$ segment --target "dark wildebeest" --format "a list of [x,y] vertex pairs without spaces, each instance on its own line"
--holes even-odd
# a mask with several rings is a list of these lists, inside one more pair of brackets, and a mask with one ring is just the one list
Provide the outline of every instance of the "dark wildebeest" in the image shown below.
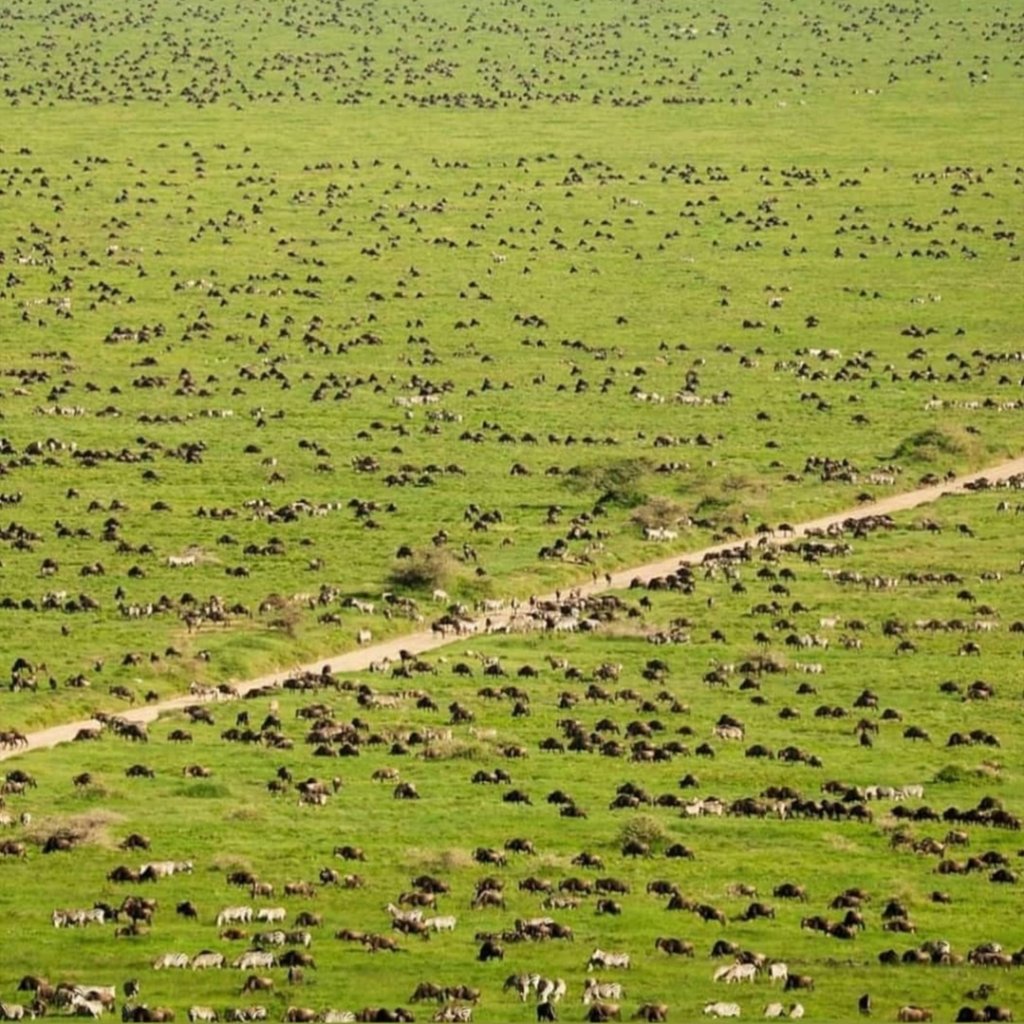
[[504,960],[504,949],[501,944],[493,940],[488,939],[483,942],[478,952],[477,959],[480,962],[487,962],[495,959],[500,960]]

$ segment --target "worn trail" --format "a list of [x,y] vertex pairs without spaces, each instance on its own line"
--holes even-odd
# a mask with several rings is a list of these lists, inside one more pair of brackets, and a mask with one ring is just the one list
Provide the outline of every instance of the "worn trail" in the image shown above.
[[[994,484],[1024,473],[1024,460],[1022,456],[937,485],[914,489],[792,526],[794,535],[801,536],[840,523],[847,518],[898,512],[936,501],[944,495],[962,493],[983,478]],[[233,688],[240,696],[256,688],[280,685],[288,678],[304,671],[319,672],[325,664],[335,673],[365,671],[371,662],[398,659],[400,650],[418,654],[456,642],[450,638],[440,637],[430,630],[421,630],[309,664],[294,667],[233,684]],[[671,573],[682,563],[698,563],[706,556],[743,543],[741,538],[695,550],[676,553],[653,562],[620,570],[575,588],[576,592],[586,596],[609,590],[625,590],[636,579],[644,581]],[[95,719],[87,719],[59,725],[27,734],[28,745],[17,751],[0,751],[0,761],[30,751],[48,748],[73,740],[80,729],[100,726]],[[195,695],[184,695],[167,701],[132,708],[120,713],[120,717],[133,722],[148,723],[165,713],[197,703]],[[489,616],[493,626],[507,622],[507,614],[499,613]],[[541,600],[555,595],[542,595]]]

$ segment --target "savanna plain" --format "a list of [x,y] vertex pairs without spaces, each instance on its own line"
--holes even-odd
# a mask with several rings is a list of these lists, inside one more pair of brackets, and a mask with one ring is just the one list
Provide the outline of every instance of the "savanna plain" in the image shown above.
[[[1020,821],[1024,802],[1024,474],[891,514],[872,514],[871,502],[1019,458],[1024,452],[1024,348],[1020,336],[1024,14],[1016,3],[598,2],[112,4],[14,0],[0,10],[0,534],[0,755],[0,1015],[120,1015],[127,1020],[514,1020],[787,1016],[847,1020],[1007,1020],[1024,1012]],[[630,567],[724,543],[727,550],[626,588],[578,593]],[[23,739],[41,728],[89,718],[77,742],[26,752]],[[390,642],[362,673],[294,669]],[[124,716],[186,692],[195,699],[141,727]],[[791,526],[847,509],[843,525],[805,535]],[[445,642],[428,652],[397,653],[414,630]],[[284,686],[241,689],[240,683],[293,669]]]

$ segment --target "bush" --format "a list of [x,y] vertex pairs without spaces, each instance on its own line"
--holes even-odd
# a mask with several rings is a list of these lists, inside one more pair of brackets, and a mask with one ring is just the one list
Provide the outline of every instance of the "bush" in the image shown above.
[[643,490],[644,480],[653,467],[647,458],[631,458],[604,465],[572,467],[567,473],[566,486],[573,492],[596,490],[600,492],[598,504],[610,504],[626,508],[635,507],[647,501],[649,496]]
[[285,633],[291,639],[295,638],[297,629],[302,619],[302,613],[300,608],[295,605],[287,604],[279,609],[279,614],[268,621],[268,626],[272,629]]
[[929,428],[907,437],[897,445],[892,457],[896,459],[905,458],[928,462],[934,461],[941,457],[958,457],[963,455],[966,450],[964,444],[950,433],[934,428]]
[[668,498],[662,497],[654,497],[635,509],[631,514],[631,521],[644,528],[662,528],[674,526],[682,520],[687,520],[686,514],[682,506]]
[[618,841],[620,846],[628,842],[638,842],[645,843],[653,849],[667,839],[668,833],[660,821],[650,815],[637,815],[625,822],[619,832]]
[[410,557],[396,561],[388,577],[389,583],[395,587],[432,590],[448,586],[455,572],[455,561],[453,556],[444,548],[416,549]]

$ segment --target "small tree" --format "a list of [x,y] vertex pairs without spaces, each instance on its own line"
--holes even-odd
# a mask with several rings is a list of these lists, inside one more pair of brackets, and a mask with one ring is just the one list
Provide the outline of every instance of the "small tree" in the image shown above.
[[407,588],[428,590],[442,588],[448,585],[455,572],[455,562],[453,556],[443,548],[416,549],[410,557],[396,561],[389,575],[389,582],[394,586]]
[[622,825],[618,838],[620,846],[630,842],[639,842],[653,848],[664,842],[668,836],[667,831],[659,820],[649,815],[635,815]]
[[599,492],[598,502],[603,505],[610,504],[625,508],[641,505],[647,500],[644,482],[654,467],[648,459],[640,457],[620,460],[604,464],[571,467],[564,479],[565,486],[574,493],[590,490]]
[[649,499],[631,513],[631,520],[643,528],[660,528],[671,527],[688,518],[683,507],[671,499],[662,496],[658,496]]

